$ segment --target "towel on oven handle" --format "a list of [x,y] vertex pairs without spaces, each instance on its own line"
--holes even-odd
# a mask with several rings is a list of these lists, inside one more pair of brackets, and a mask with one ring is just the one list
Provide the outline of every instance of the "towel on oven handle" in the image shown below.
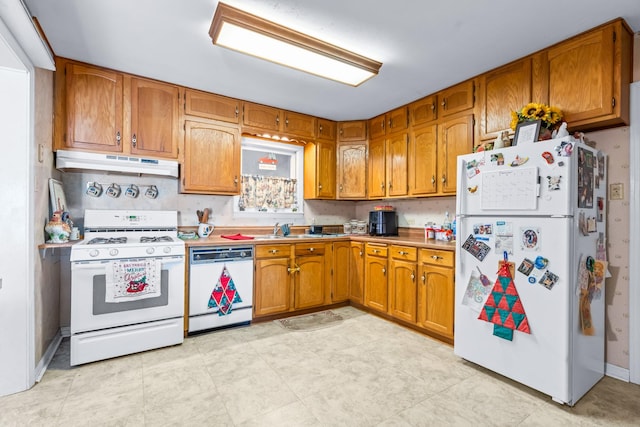
[[117,303],[138,300],[148,298],[157,297],[161,295],[161,285],[160,281],[161,273],[161,261],[158,259],[149,259],[127,260],[114,260],[107,264],[106,273],[106,289],[105,302],[110,303]]

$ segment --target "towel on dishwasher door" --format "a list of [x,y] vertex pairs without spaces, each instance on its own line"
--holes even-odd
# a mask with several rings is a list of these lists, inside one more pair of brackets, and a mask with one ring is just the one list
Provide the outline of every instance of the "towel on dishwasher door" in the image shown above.
[[161,286],[160,282],[161,272],[160,260],[156,259],[143,259],[141,260],[115,260],[107,264],[106,273],[106,289],[105,302],[110,303],[117,303],[138,300],[148,298],[157,297],[161,295]]

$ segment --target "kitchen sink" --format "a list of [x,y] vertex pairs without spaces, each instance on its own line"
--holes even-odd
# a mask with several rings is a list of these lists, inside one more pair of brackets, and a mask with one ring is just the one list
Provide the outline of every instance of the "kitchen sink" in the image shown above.
[[261,240],[284,239],[291,239],[312,238],[335,237],[335,235],[311,234],[294,234],[286,236],[270,234],[264,235],[252,235],[257,240]]

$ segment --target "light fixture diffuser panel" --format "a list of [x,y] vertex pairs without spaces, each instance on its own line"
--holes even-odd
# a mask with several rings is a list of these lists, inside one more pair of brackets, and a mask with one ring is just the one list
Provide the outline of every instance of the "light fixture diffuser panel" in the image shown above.
[[223,4],[219,3],[210,29],[210,33],[213,43],[233,50],[322,77],[350,85],[356,86],[376,75],[382,64],[327,43]]

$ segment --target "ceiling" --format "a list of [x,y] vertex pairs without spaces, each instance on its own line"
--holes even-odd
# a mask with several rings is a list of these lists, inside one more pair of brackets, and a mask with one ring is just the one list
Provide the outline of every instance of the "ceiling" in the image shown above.
[[335,120],[363,119],[372,117],[526,55],[618,17],[623,17],[635,32],[640,30],[640,8],[637,0],[538,0],[533,3],[518,3],[508,0],[458,0],[440,1],[408,0],[389,1],[377,0],[225,0],[228,4],[369,57],[383,63],[379,75],[357,87],[348,86],[237,53],[211,44],[208,30],[217,4],[216,0],[23,0],[32,14],[37,17],[56,55],[181,85]]

